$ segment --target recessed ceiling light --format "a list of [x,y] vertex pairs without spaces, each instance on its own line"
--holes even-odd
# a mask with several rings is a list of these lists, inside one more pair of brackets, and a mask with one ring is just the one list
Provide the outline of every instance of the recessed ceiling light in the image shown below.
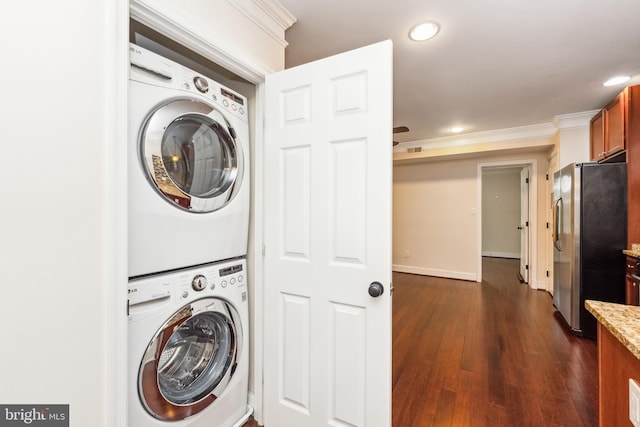
[[451,128],[448,130],[452,133],[459,133],[465,130],[465,128],[461,126],[456,126]]
[[417,41],[424,41],[429,39],[433,37],[438,33],[440,28],[438,24],[434,22],[430,21],[415,25],[409,32],[409,36],[412,40]]
[[610,79],[603,83],[603,86],[612,86],[621,84],[626,82],[630,80],[630,76],[617,76]]

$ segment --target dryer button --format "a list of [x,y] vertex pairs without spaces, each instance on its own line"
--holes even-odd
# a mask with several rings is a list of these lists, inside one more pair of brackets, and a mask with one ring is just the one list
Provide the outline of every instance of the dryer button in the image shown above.
[[236,283],[236,279],[235,278],[231,278],[230,280],[230,284],[233,285]]
[[224,279],[221,283],[222,288],[226,288],[227,284],[227,281],[225,280]]
[[243,275],[239,275],[238,278],[238,282],[243,282],[244,278]]
[[182,296],[183,298],[187,298],[189,296],[189,292],[187,291],[183,291]]

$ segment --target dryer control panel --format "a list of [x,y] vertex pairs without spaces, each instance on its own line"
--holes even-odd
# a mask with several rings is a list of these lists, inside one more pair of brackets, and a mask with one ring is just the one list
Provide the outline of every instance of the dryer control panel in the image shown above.
[[225,111],[247,122],[248,119],[247,98],[210,78],[203,76],[180,64],[135,44],[129,43],[129,54],[131,67],[130,74],[130,79],[155,86],[176,89],[201,96],[215,103]]

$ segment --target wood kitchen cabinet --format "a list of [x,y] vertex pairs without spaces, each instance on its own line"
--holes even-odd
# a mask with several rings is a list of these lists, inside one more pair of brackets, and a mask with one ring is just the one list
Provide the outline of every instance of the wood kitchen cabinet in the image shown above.
[[627,188],[628,218],[628,248],[633,243],[640,243],[640,85],[629,87],[627,91],[626,107],[627,111],[627,133],[626,137],[627,163],[627,174],[628,184]]
[[606,427],[632,426],[629,420],[629,385],[628,381],[630,378],[640,383],[640,360],[625,348],[602,324],[598,322],[598,348],[599,370],[599,426]]
[[604,140],[604,110],[602,110],[594,116],[591,121],[590,126],[590,140],[591,160],[597,161],[604,158],[605,147]]
[[640,305],[639,300],[640,295],[639,288],[640,286],[638,282],[634,277],[636,264],[636,258],[628,255],[626,257],[626,298],[625,303],[631,305]]
[[640,336],[635,331],[640,330],[640,307],[596,301],[587,300],[584,305],[590,313],[598,320],[598,352],[599,414],[599,427],[614,427],[631,426],[629,408],[629,378],[640,384]]
[[605,108],[593,117],[590,124],[591,136],[591,160],[598,161],[602,161],[626,149],[627,113],[627,99],[629,88],[625,88],[622,92],[615,97]]

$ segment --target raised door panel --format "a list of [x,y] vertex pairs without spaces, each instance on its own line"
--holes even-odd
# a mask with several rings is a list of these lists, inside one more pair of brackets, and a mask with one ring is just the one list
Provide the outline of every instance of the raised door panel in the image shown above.
[[628,121],[627,128],[627,164],[628,186],[628,248],[633,243],[640,243],[640,85],[628,88],[627,97],[627,117]]
[[625,104],[625,92],[621,92],[614,100],[605,107],[605,136],[604,140],[605,146],[605,157],[616,153],[625,149],[625,117],[626,113]]
[[638,306],[639,295],[638,290],[638,286],[637,282],[633,280],[630,276],[626,276],[626,298],[625,303],[628,305],[633,305]]
[[601,160],[604,156],[605,147],[604,140],[604,116],[603,111],[601,111],[592,118],[590,125],[590,154],[591,160],[596,161]]

